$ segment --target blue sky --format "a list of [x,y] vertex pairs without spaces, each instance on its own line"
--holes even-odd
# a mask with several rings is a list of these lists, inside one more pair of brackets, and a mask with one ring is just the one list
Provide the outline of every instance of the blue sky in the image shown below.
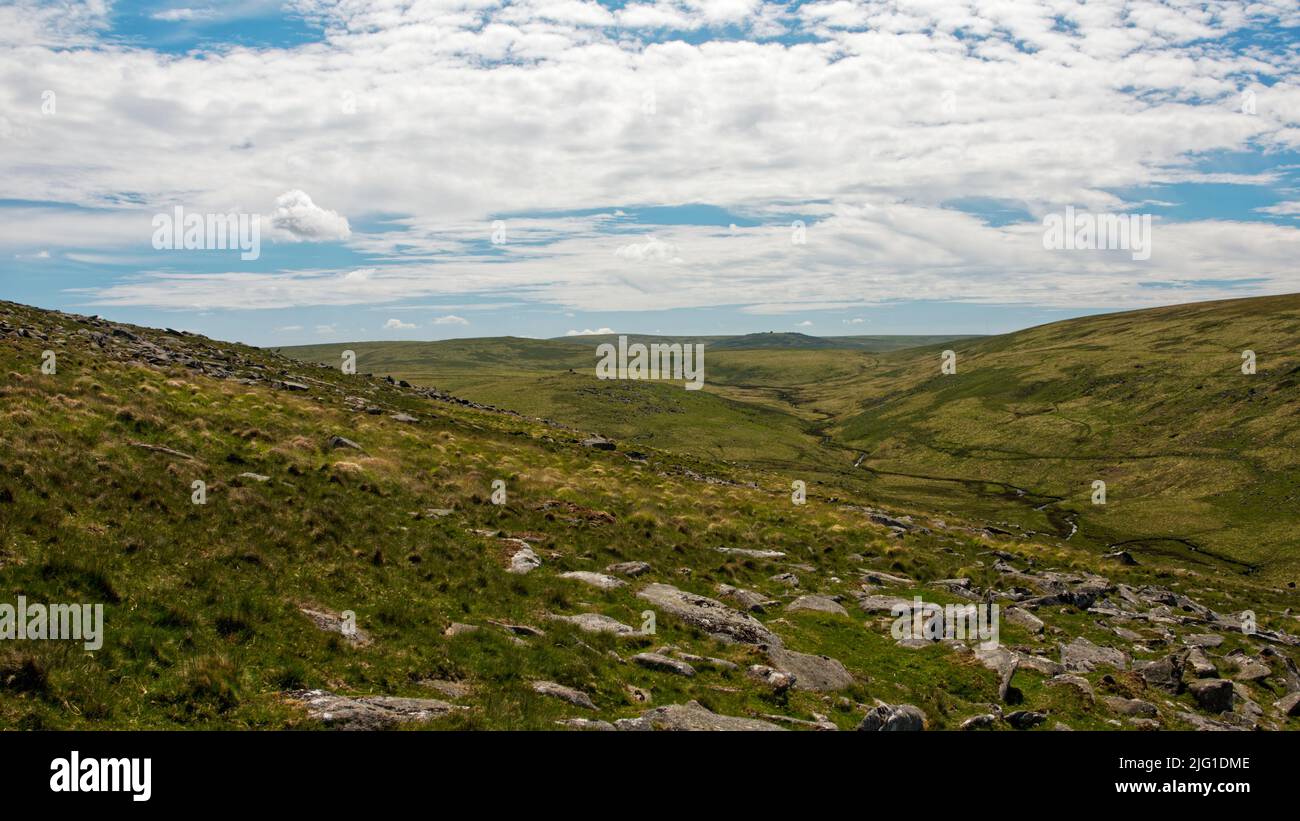
[[[259,344],[504,335],[550,337],[586,331],[718,334],[790,329],[814,334],[996,333],[1082,314],[1178,302],[1300,290],[1300,94],[1296,4],[1174,6],[1152,0],[998,7],[955,0],[912,8],[873,0],[779,3],[745,0],[355,3],[18,2],[0,9],[0,219],[0,298]],[[1153,254],[1143,261],[1124,251],[1044,248],[1044,219],[1069,207],[1085,213],[1151,215]],[[155,248],[155,219],[179,208],[192,215],[239,214],[258,220],[260,252]]]

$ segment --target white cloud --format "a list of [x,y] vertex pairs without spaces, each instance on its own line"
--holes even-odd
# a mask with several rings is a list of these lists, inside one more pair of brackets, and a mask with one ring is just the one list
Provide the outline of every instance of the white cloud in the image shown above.
[[[1203,157],[1266,150],[1281,156],[1300,148],[1300,65],[1286,49],[1233,50],[1230,40],[1300,24],[1295,0],[1194,4],[1147,1],[1072,3],[840,0],[792,4],[751,0],[634,0],[613,11],[589,0],[384,3],[301,1],[295,7],[328,27],[324,40],[288,48],[225,48],[167,55],[120,43],[78,49],[106,29],[110,8],[103,2],[0,5],[0,172],[9,200],[77,204],[81,209],[4,208],[0,247],[10,254],[118,249],[149,242],[151,214],[182,197],[193,209],[263,208],[280,195],[271,223],[277,239],[342,241],[368,260],[360,270],[236,270],[178,274],[158,261],[88,292],[99,305],[251,308],[366,304],[451,295],[539,300],[576,312],[741,305],[751,313],[791,313],[917,298],[1100,307],[1300,289],[1295,226],[1211,220],[1157,226],[1154,258],[1144,267],[1110,254],[1048,254],[1037,248],[1038,216],[1069,204],[1102,211],[1123,208],[1120,192],[1185,181],[1284,186],[1269,173],[1227,174],[1206,168]],[[597,217],[510,219],[510,243],[477,257],[494,213],[564,213],[685,203],[719,204],[756,228],[663,226],[651,237],[631,237],[632,217],[613,210]],[[991,226],[944,204],[974,197],[1010,203],[1034,216],[1025,223]],[[726,25],[726,38],[653,43],[655,30],[695,31]],[[1257,115],[1240,112],[1242,77],[1255,77]],[[1265,282],[1231,292],[1200,281],[1256,277]],[[788,242],[792,219],[809,220],[807,246]],[[40,115],[40,91],[58,92],[58,114]],[[344,213],[363,226],[382,216],[391,230],[354,232]],[[754,39],[782,31],[799,33],[798,43]],[[1286,202],[1260,212],[1290,218]]]
[[461,317],[454,315],[448,315],[444,316],[438,317],[433,320],[433,325],[470,325],[469,321]]
[[413,324],[404,322],[396,318],[392,318],[385,323],[384,328],[391,330],[411,329],[417,327]]
[[334,211],[317,206],[305,192],[295,189],[286,192],[277,197],[276,207],[271,216],[272,227],[277,230],[279,238],[284,238],[290,241],[326,241],[347,239],[351,234],[348,220]]
[[180,8],[172,8],[150,14],[151,19],[167,22],[178,22],[209,18],[213,16],[212,10],[208,9]]
[[299,325],[288,325],[279,327],[275,330],[282,332],[294,332],[303,330],[303,326]]
[[807,320],[797,323],[796,322],[796,327],[810,327],[814,325],[813,321]]
[[570,330],[566,331],[565,336],[571,337],[576,336],[609,335],[616,333],[613,329],[607,327],[603,327],[598,329]]
[[682,262],[676,247],[671,243],[665,242],[652,236],[644,242],[627,244],[619,247],[615,252],[616,257],[637,263],[651,261],[678,264]]
[[1277,216],[1300,216],[1300,201],[1285,201],[1274,205],[1255,209],[1256,211]]
[[856,318],[841,320],[845,324],[850,324],[854,325],[858,324],[862,324],[866,322],[866,320],[860,317],[854,317]]
[[315,332],[320,335],[333,335],[337,333],[336,325],[330,324],[319,324],[315,326]]

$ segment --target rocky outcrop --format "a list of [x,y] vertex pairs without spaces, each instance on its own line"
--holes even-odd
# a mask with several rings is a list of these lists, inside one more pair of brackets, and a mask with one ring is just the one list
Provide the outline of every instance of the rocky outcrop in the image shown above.
[[713,599],[684,591],[667,584],[651,584],[637,593],[638,597],[648,602],[669,615],[685,622],[720,640],[745,644],[781,646],[782,641],[755,618],[734,610]]

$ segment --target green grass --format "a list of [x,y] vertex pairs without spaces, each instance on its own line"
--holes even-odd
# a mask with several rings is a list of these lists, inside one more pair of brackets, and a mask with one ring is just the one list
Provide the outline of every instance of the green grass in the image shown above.
[[[645,607],[634,591],[646,581],[659,581],[710,596],[722,582],[786,601],[796,595],[768,577],[792,570],[806,591],[849,596],[867,567],[929,579],[966,575],[991,584],[989,549],[1012,550],[1038,566],[1092,570],[1135,585],[1155,583],[1186,590],[1212,607],[1257,609],[1263,628],[1290,628],[1282,612],[1295,594],[1244,577],[1188,568],[1180,557],[1155,557],[1129,569],[1102,562],[1093,550],[1049,538],[1009,542],[958,530],[894,539],[851,506],[882,502],[844,466],[815,464],[817,454],[852,455],[819,442],[805,412],[667,385],[610,383],[539,367],[533,376],[597,431],[622,424],[628,441],[611,453],[583,448],[579,430],[423,398],[375,379],[304,366],[256,349],[135,328],[145,339],[207,359],[233,350],[275,377],[311,378],[308,393],[209,378],[177,364],[150,367],[100,351],[83,332],[102,330],[79,319],[6,304],[0,310],[11,326],[35,328],[48,337],[0,339],[0,576],[7,594],[38,602],[102,602],[106,612],[105,646],[93,655],[68,642],[6,642],[0,645],[0,728],[258,728],[315,726],[284,693],[318,686],[342,693],[443,697],[421,682],[446,678],[471,684],[465,712],[430,725],[445,728],[551,728],[556,718],[587,715],[612,720],[644,711],[626,687],[643,687],[659,706],[694,699],[730,715],[827,715],[841,727],[852,727],[875,698],[916,703],[937,727],[952,727],[996,701],[993,674],[948,648],[904,649],[846,597],[850,618],[773,611],[760,617],[791,649],[834,656],[856,675],[854,687],[828,698],[800,691],[778,699],[743,674],[743,667],[764,660],[754,648],[723,644],[666,616],[654,636],[600,637],[545,619],[548,613],[600,612],[636,626]],[[740,663],[742,672],[705,669],[693,680],[649,671],[612,658],[667,645]],[[1102,726],[1096,711],[1026,672],[1017,677],[1028,706],[1078,728]],[[797,373],[766,351],[718,353],[720,372],[756,391]],[[604,593],[558,575],[633,559],[648,561],[654,572],[628,587]],[[353,612],[374,643],[360,648],[315,627],[298,609],[303,605]],[[531,535],[545,564],[526,577],[506,573],[509,550],[484,531]],[[548,679],[585,690],[598,705],[594,714],[531,692],[532,679]],[[1099,631],[1088,613],[1041,613],[1062,636]],[[556,498],[613,515],[604,524],[542,509]],[[723,555],[717,546],[782,550],[789,558],[774,563]],[[531,624],[547,632],[518,645],[491,621]],[[809,475],[809,504],[797,507],[788,500],[791,475]],[[479,632],[448,638],[443,631],[452,621],[481,625]],[[41,350],[58,351],[58,374],[40,374]],[[327,449],[334,434],[359,442],[365,452]],[[494,479],[507,481],[508,504],[489,503]],[[207,504],[191,504],[191,482],[207,482]],[[377,416],[351,410],[348,396],[383,409]],[[133,446],[148,443],[191,454],[191,460]],[[859,378],[854,364],[837,372],[846,385]],[[835,380],[804,380],[809,390],[824,390]],[[416,515],[430,508],[450,508],[445,518]],[[398,410],[419,418],[415,424],[389,418]],[[1007,641],[1035,642],[1006,626]],[[645,450],[648,462],[628,460],[632,447]],[[267,483],[239,477],[247,471],[269,476]],[[671,430],[671,441],[637,434]],[[917,496],[913,510],[939,501]]]

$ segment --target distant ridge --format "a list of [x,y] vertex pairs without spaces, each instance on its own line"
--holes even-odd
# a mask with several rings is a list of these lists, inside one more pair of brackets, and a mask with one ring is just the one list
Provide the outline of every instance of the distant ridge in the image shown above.
[[874,335],[821,337],[795,332],[777,332],[773,331],[739,335],[693,336],[677,336],[634,334],[608,334],[558,337],[551,340],[586,345],[597,345],[608,342],[617,344],[619,336],[626,336],[630,343],[653,344],[705,344],[706,350],[815,349],[825,350],[836,349],[882,352],[936,344],[943,342],[983,338],[975,335]]

